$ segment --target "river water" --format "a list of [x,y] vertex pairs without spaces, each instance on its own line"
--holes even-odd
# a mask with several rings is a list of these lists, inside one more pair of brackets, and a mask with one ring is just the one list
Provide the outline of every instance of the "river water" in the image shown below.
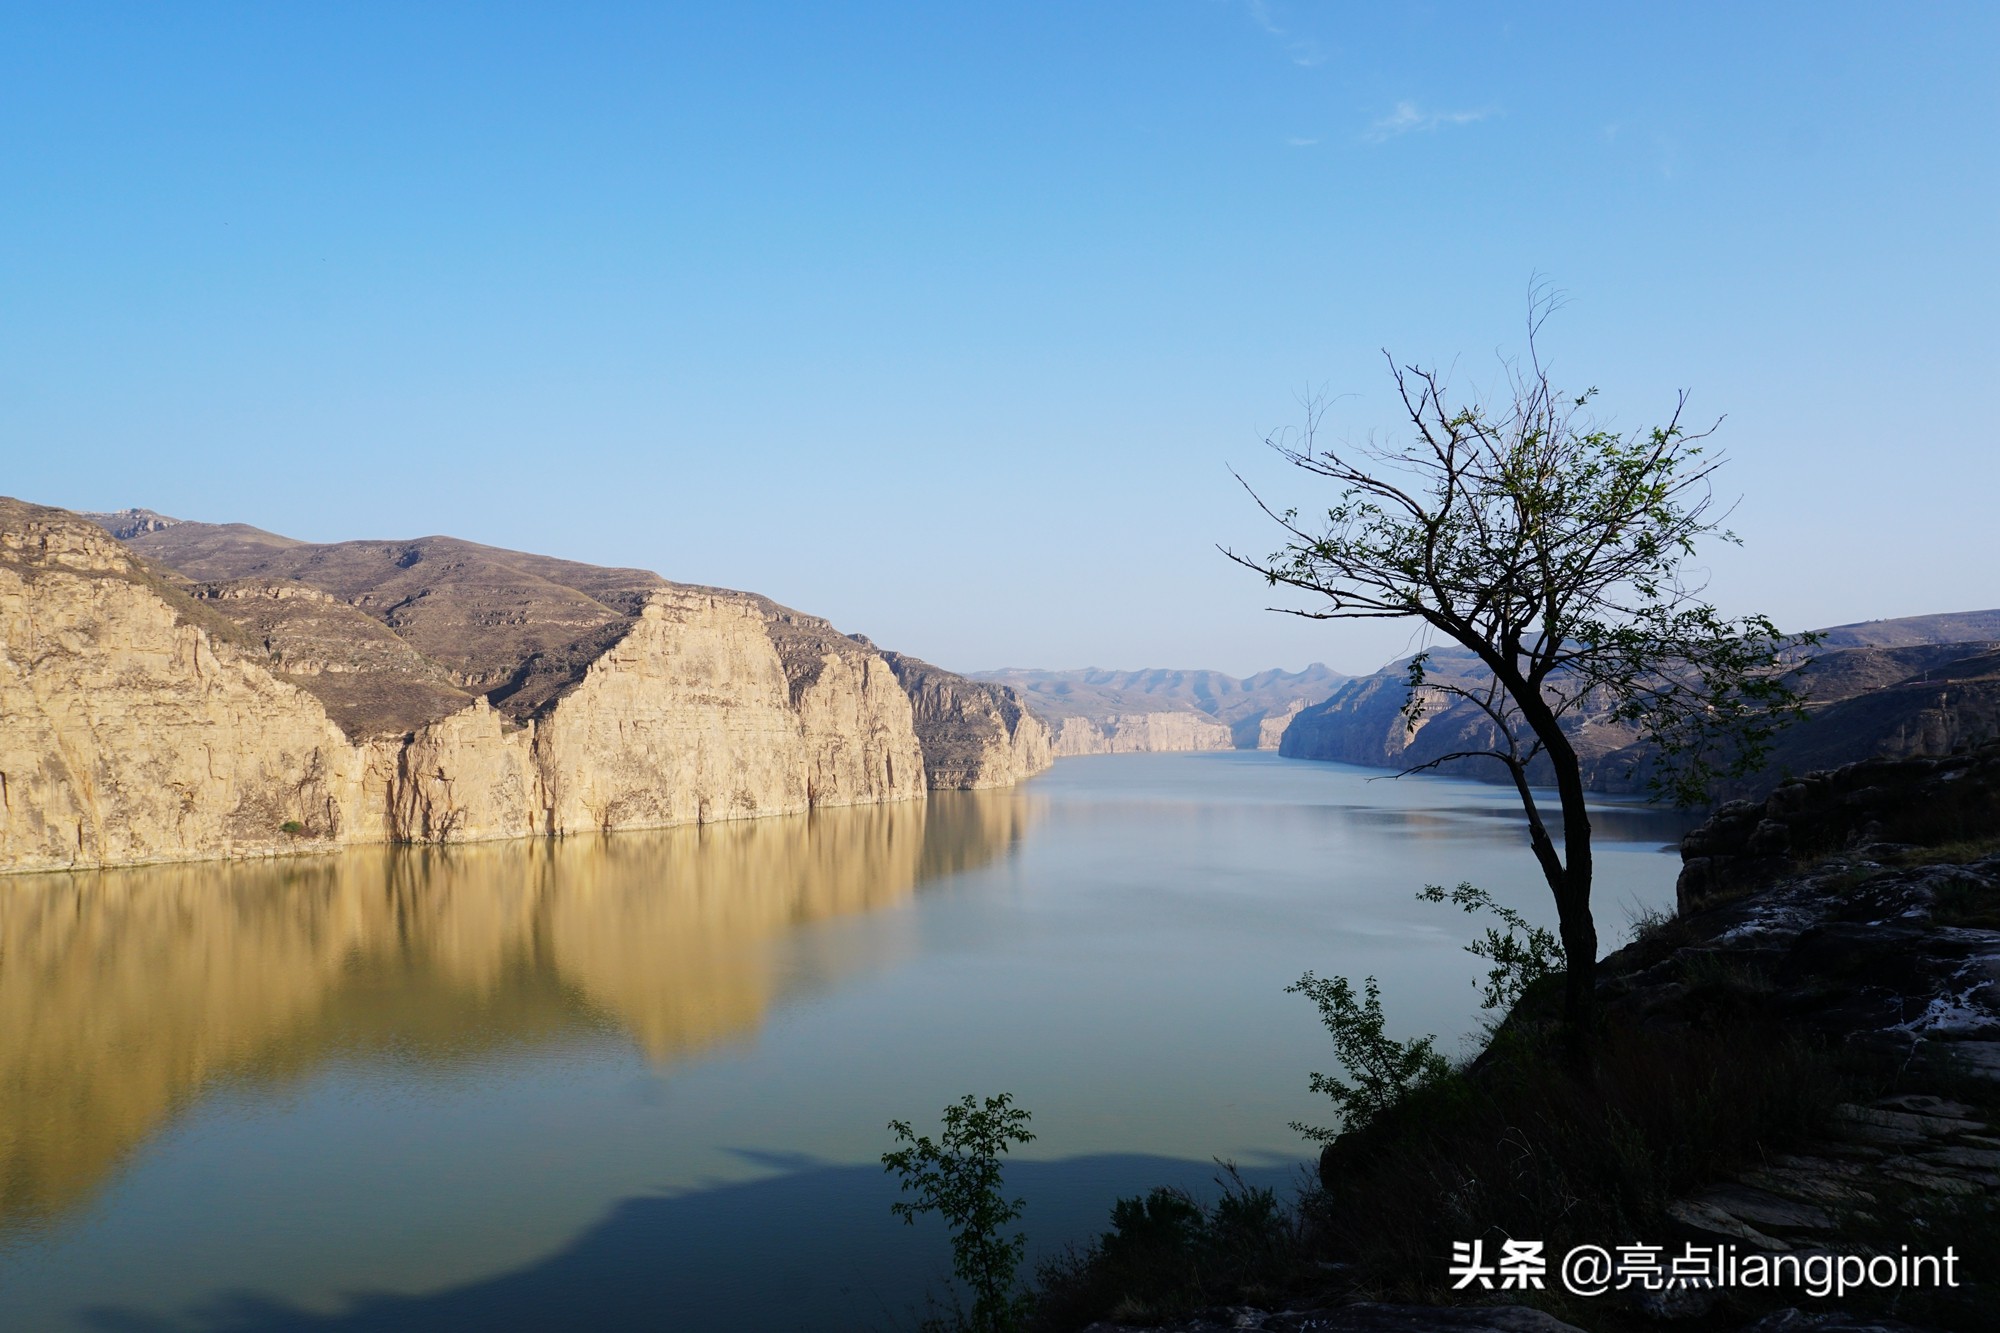
[[[879,1161],[894,1117],[934,1133],[938,1109],[962,1093],[1011,1092],[1035,1119],[1008,1175],[1036,1253],[1101,1231],[1112,1199],[1167,1182],[1212,1195],[1216,1158],[1234,1161],[1252,1181],[1288,1186],[1310,1154],[1288,1121],[1326,1121],[1306,1074],[1332,1064],[1311,1005],[1282,989],[1304,970],[1378,976],[1393,1033],[1434,1032],[1456,1054],[1479,1021],[1468,918],[1414,897],[1423,884],[1472,880],[1545,923],[1551,918],[1510,789],[1231,752],[1074,758],[1013,791],[938,794],[925,804],[593,838],[0,879],[0,1329],[314,1330],[586,1327],[832,1329],[902,1326],[949,1270],[940,1228],[899,1224]],[[1609,948],[1634,912],[1670,904],[1680,819],[1638,806],[1607,805],[1597,813],[1599,930]]]

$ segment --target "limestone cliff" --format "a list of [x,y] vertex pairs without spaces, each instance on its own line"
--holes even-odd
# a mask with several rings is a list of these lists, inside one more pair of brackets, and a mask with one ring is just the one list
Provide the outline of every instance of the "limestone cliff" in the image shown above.
[[1008,785],[1048,768],[1055,757],[1048,729],[1029,712],[1015,691],[1008,687],[958,676],[907,655],[887,652],[883,655],[912,701],[928,782],[932,788],[971,789]]
[[1258,724],[1257,748],[1263,750],[1279,750],[1285,732],[1294,718],[1310,704],[1308,700],[1298,699],[1260,718]]
[[975,673],[975,678],[1013,687],[1056,736],[1056,754],[1066,755],[1151,750],[1180,751],[1237,748],[1276,748],[1283,724],[1272,727],[1272,719],[1287,719],[1307,703],[1326,698],[1346,677],[1317,663],[1295,673],[1275,669],[1239,679],[1213,670],[1151,669],[1119,672],[1094,668],[1063,671],[1015,669]]
[[335,836],[349,828],[366,761],[314,697],[266,670],[224,622],[161,581],[97,528],[56,511],[0,500],[0,867],[12,869],[117,863],[180,855],[232,855],[274,850],[288,843],[287,823],[306,836]]
[[1173,711],[1114,714],[1096,718],[1074,716],[1063,718],[1056,727],[1054,753],[1058,756],[1109,753],[1221,750],[1236,748],[1230,727],[1200,713]]
[[137,548],[165,545],[189,567],[178,574],[137,556],[102,527],[59,510],[0,500],[0,870],[19,870],[257,854],[378,841],[434,842],[697,823],[923,797],[928,785],[1001,786],[1047,766],[1047,734],[998,691],[928,667],[918,689],[873,646],[754,595],[672,584],[644,571],[598,569],[446,540],[313,546],[244,529],[119,516]]

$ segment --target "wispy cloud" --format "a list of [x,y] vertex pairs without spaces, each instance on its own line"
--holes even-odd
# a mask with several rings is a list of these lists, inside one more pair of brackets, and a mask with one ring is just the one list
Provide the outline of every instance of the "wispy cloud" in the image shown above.
[[1245,8],[1254,22],[1266,32],[1275,36],[1285,36],[1285,30],[1276,23],[1265,0],[1245,0]]
[[1315,145],[1320,141],[1316,138],[1298,137],[1288,137],[1286,142],[1289,147],[1301,148]]
[[1370,142],[1380,142],[1412,132],[1431,132],[1445,126],[1468,124],[1484,120],[1496,114],[1492,109],[1452,111],[1424,110],[1416,102],[1404,100],[1397,103],[1390,114],[1375,121],[1365,136]]
[[1297,66],[1309,68],[1325,63],[1330,55],[1313,37],[1296,35],[1278,22],[1267,0],[1243,0],[1243,7],[1255,24],[1267,34],[1283,40],[1288,58]]

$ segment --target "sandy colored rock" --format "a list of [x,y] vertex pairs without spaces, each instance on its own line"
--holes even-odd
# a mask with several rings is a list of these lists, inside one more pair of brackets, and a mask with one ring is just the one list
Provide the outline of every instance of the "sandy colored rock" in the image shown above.
[[246,528],[113,516],[137,543],[173,541],[192,573],[160,569],[78,515],[0,500],[0,871],[279,853],[379,841],[442,842],[711,822],[923,797],[929,786],[1003,786],[1048,766],[1048,735],[1008,691],[927,667],[905,674],[871,644],[751,594],[673,584],[643,571],[599,569],[442,539],[317,547]]
[[1052,739],[1046,726],[1028,710],[1018,693],[1008,686],[961,677],[904,654],[889,653],[884,655],[911,700],[929,786],[941,789],[973,789],[1009,785],[1048,768],[1054,759]]
[[108,864],[195,855],[245,855],[284,849],[301,839],[337,840],[351,832],[365,759],[308,693],[278,679],[216,629],[204,625],[193,604],[154,580],[105,533],[63,514],[8,502],[0,510],[0,868],[23,869]]
[[1058,757],[1102,753],[1200,751],[1235,749],[1230,727],[1198,713],[1175,711],[1112,715],[1102,718],[1067,717],[1061,720],[1055,732],[1054,752]]
[[1157,668],[1127,671],[1092,668],[1065,670],[1010,669],[973,673],[973,678],[1011,687],[1056,736],[1057,755],[1159,750],[1276,749],[1285,723],[1305,705],[1325,699],[1347,678],[1317,662],[1298,672],[1271,670],[1240,679],[1218,671]]

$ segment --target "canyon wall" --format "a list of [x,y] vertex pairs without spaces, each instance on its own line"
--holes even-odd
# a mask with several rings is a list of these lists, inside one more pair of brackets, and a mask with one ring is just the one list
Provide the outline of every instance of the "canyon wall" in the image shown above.
[[1058,756],[1123,752],[1277,748],[1286,722],[1302,707],[1327,697],[1346,677],[1318,663],[1297,672],[1270,670],[1242,679],[1211,670],[1159,669],[1116,671],[1093,668],[1062,671],[1015,669],[975,673],[973,678],[1012,688],[1055,735],[1055,752]]
[[929,787],[966,790],[1009,785],[1048,768],[1055,758],[1049,729],[1028,710],[1011,687],[964,678],[903,654],[885,653],[884,657],[911,699]]
[[[262,546],[309,564],[199,584],[137,556],[100,527],[65,512],[0,499],[0,871],[268,854],[380,841],[443,842],[708,822],[922,798],[929,786],[1003,786],[1048,766],[1048,736],[1005,691],[930,668],[909,674],[866,643],[753,595],[675,585],[639,571],[592,571],[602,586],[544,592],[546,569],[591,571],[587,566],[482,563],[458,551],[428,586],[400,600],[381,592],[380,571],[339,547]],[[368,543],[369,562],[405,572],[450,539],[426,539],[407,550]],[[436,591],[425,620],[397,616]],[[537,622],[533,613],[554,604],[562,614]]]
[[1200,713],[1177,711],[1164,711],[1105,715],[1100,717],[1068,716],[1055,723],[1054,753],[1057,757],[1109,753],[1222,750],[1236,748],[1230,727]]
[[181,855],[226,855],[273,849],[287,842],[286,823],[328,834],[351,826],[368,756],[349,742],[315,698],[248,660],[227,626],[156,580],[103,533],[60,513],[0,510],[0,867],[15,869],[109,864]]

